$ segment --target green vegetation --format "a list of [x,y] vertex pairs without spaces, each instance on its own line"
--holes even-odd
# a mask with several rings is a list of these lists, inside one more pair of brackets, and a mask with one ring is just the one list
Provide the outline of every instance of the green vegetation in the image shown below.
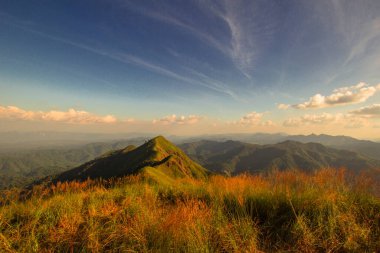
[[268,145],[257,145],[234,141],[219,142],[213,141],[201,141],[179,145],[190,157],[211,171],[235,175],[244,172],[252,173],[263,172],[273,169],[278,169],[282,170],[289,169],[296,169],[308,171],[330,167],[335,168],[339,168],[343,167],[356,172],[369,169],[374,169],[380,167],[380,161],[359,154],[351,151],[341,150],[327,147],[317,143],[303,143],[292,141],[286,141],[281,143]]
[[[62,173],[53,178],[42,180],[43,184],[36,185],[30,190],[3,190],[0,195],[0,248],[7,252],[188,252],[269,252],[284,251],[325,252],[329,251],[374,252],[380,250],[380,199],[375,196],[379,189],[365,176],[346,174],[344,170],[324,169],[309,172],[293,170],[268,172],[257,176],[241,175],[234,177],[211,175],[208,171],[185,155],[183,151],[159,135],[139,147],[131,146],[106,153],[98,158],[71,170]],[[223,158],[241,162],[244,158],[241,154],[250,155],[253,148],[261,165],[275,157],[282,159],[284,151],[288,161],[295,158],[286,151],[291,150],[291,154],[322,161],[327,157],[333,157],[337,151],[315,144],[304,144],[308,149],[295,142],[287,142],[272,146],[261,147],[237,142],[215,143],[208,142],[207,148],[201,149],[193,144],[188,152],[208,156],[210,160]],[[315,156],[325,152],[330,156]]]
[[175,178],[190,177],[203,179],[207,177],[207,170],[193,161],[180,149],[168,141],[163,136],[159,136],[136,148],[132,146],[123,149],[110,152],[98,158],[71,170],[62,173],[53,178],[53,182],[64,181],[81,180],[101,178],[105,179],[140,173],[144,171],[149,174],[163,174],[168,177]]
[[258,133],[252,134],[220,134],[194,137],[183,140],[183,143],[197,142],[203,140],[219,141],[220,142],[229,140],[238,141],[246,143],[266,145],[280,143],[286,141],[295,141],[303,143],[318,143],[331,148],[346,150],[352,151],[370,158],[377,159],[380,157],[380,141],[374,142],[375,141],[361,140],[346,136],[335,136],[323,134],[318,135],[314,134],[306,135],[292,135],[280,134]]
[[63,172],[97,157],[111,150],[119,149],[131,144],[139,144],[141,140],[130,140],[126,141],[122,141],[109,143],[95,143],[73,148],[61,148],[37,150],[24,151],[4,153],[0,153],[0,190],[9,187],[21,187],[37,179],[40,179],[50,175]]
[[380,200],[371,193],[372,186],[366,177],[350,177],[341,170],[324,169],[310,174],[294,171],[274,172],[265,176],[249,176],[245,175],[229,178],[221,176],[212,176],[204,180],[187,177],[183,178],[172,178],[148,167],[143,172],[137,175],[117,179],[63,183],[47,187],[37,186],[28,194],[21,194],[16,190],[2,191],[0,214],[0,247],[3,252],[220,252],[275,252],[279,251],[324,252],[376,252],[380,250]]
[[366,140],[360,140],[347,136],[334,136],[323,134],[318,135],[312,134],[310,135],[293,135],[287,136],[285,140],[291,140],[306,143],[310,142],[319,143],[332,148],[348,150],[370,157],[377,160],[380,156],[380,143]]
[[[344,136],[313,135],[305,136],[287,136],[276,134],[243,134],[239,135],[216,135],[193,138],[177,138],[177,141],[188,142],[181,145],[186,154],[211,171],[224,172],[235,174],[246,171],[251,172],[265,171],[274,167],[281,168],[296,168],[304,170],[308,170],[329,167],[343,167],[354,170],[371,169],[380,165],[379,159],[380,143],[360,140]],[[74,147],[68,147],[23,151],[4,151],[6,146],[0,144],[3,151],[0,154],[0,189],[11,187],[21,187],[48,176],[63,172],[96,158],[105,153],[109,155],[128,145],[139,145],[144,142],[145,138],[134,138],[123,141],[95,143]],[[329,147],[315,148],[321,145],[313,143],[296,143],[288,146],[277,144],[260,146],[246,143],[274,143],[283,142],[288,139],[303,142],[317,142],[330,147],[355,151],[350,152],[328,148]],[[217,140],[236,139],[244,142],[232,141],[223,142],[209,141],[193,141],[206,138]],[[64,141],[54,142],[57,146]],[[23,140],[29,136],[22,136]],[[21,139],[20,135],[16,139]]]

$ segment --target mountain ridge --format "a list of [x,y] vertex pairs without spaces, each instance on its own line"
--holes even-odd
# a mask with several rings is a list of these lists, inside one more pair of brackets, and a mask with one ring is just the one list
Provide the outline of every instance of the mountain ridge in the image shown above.
[[276,144],[261,145],[239,142],[235,141],[231,142],[203,141],[179,145],[189,156],[211,171],[235,175],[244,172],[254,173],[267,171],[273,169],[298,169],[308,171],[328,167],[332,167],[337,168],[344,167],[350,170],[357,171],[364,169],[372,169],[380,166],[380,161],[361,155],[352,151],[344,150],[340,150],[325,146],[319,143],[304,143],[287,140]]
[[138,147],[130,146],[123,149],[117,150],[99,157],[86,163],[56,176],[52,182],[65,181],[82,180],[100,178],[106,178],[119,177],[143,172],[147,174],[154,175],[157,173],[163,174],[169,177],[182,177],[207,178],[207,170],[198,164],[194,162],[181,150],[162,136],[158,136]]
[[208,135],[196,137],[193,137],[182,140],[182,143],[186,143],[195,142],[203,140],[218,141],[222,141],[233,140],[247,143],[264,145],[271,144],[276,144],[288,140],[306,143],[310,142],[319,143],[329,147],[353,151],[370,157],[373,159],[379,159],[380,155],[380,143],[375,141],[358,139],[353,137],[342,135],[336,135],[338,136],[324,134],[296,135],[288,135],[280,133],[269,134],[265,133],[255,133],[251,134],[224,134]]
[[[0,189],[15,186],[23,186],[33,181],[77,167],[93,159],[111,154],[130,145],[139,145],[145,143],[148,139],[141,137],[131,139],[108,142],[103,142],[93,143],[74,148],[61,148],[4,153],[0,153]],[[187,143],[195,143],[205,146],[209,145],[214,146],[215,138],[219,141],[220,139],[225,141],[225,144],[218,144],[218,149],[212,147],[206,152],[203,147],[203,154],[193,154],[192,149],[196,149],[195,144],[184,151],[202,165],[217,164],[214,160],[220,160],[224,158],[230,159],[230,162],[223,162],[223,171],[239,162],[242,154],[246,154],[254,147],[258,148],[263,145],[252,144],[255,140],[259,140],[264,143],[270,144],[274,141],[283,142],[292,137],[281,134],[241,134],[237,137],[233,135],[209,135],[210,139],[205,139],[195,142],[189,142],[192,138],[181,139],[171,136],[170,140],[175,139],[177,144],[182,142],[181,146]],[[372,160],[378,158],[377,153],[380,153],[380,143],[356,139],[351,137],[343,136],[317,135],[293,135],[295,140],[306,144],[311,141],[317,142],[334,148],[350,150],[358,154],[349,154],[349,156],[356,156],[361,153],[363,159]],[[227,137],[247,140],[243,142],[235,140],[225,140]],[[217,153],[218,157],[212,155],[213,151]],[[275,152],[282,152],[275,149],[271,149]],[[210,168],[216,171],[215,165]],[[207,164],[204,160],[208,157]]]

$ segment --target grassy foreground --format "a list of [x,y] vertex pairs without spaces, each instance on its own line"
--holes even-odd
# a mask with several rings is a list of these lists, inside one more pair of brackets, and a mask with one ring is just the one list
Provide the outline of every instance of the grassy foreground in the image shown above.
[[348,177],[343,170],[324,169],[309,175],[298,172],[276,172],[266,176],[241,176],[230,178],[214,176],[205,181],[190,179],[181,179],[160,181],[154,177],[140,175],[102,182],[89,181],[59,184],[49,188],[37,187],[26,200],[20,200],[17,190],[2,192],[0,202],[0,252],[183,252],[266,252],[289,251],[316,252],[380,252],[380,199],[371,194],[371,183],[364,177]]

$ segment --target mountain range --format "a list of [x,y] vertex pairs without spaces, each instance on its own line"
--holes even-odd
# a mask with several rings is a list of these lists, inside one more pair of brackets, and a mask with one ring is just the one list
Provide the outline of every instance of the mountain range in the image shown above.
[[303,143],[308,143],[310,142],[319,143],[326,146],[338,149],[350,150],[375,159],[379,159],[380,155],[380,143],[378,142],[366,140],[361,140],[348,136],[335,136],[323,134],[318,135],[314,134],[306,135],[288,135],[281,133],[274,134],[262,133],[256,133],[254,134],[227,134],[209,135],[199,136],[181,139],[181,143],[197,142],[202,140],[221,141],[225,141],[232,140],[246,143],[266,145],[269,144],[275,144],[287,141],[295,141]]
[[359,154],[352,151],[342,150],[331,148],[318,143],[304,143],[293,141],[286,141],[276,144],[261,145],[245,143],[237,141],[227,141],[223,142],[213,141],[199,141],[180,145],[181,148],[193,159],[208,169],[215,172],[235,175],[244,172],[254,173],[267,171],[273,169],[297,169],[309,171],[317,169],[330,167],[337,168],[343,167],[355,171],[359,171],[365,169],[372,169],[380,167],[380,161]]
[[[174,179],[186,177],[197,178],[206,178],[210,172],[231,175],[236,175],[242,173],[259,173],[266,172],[276,169],[282,170],[289,169],[296,169],[304,171],[311,171],[327,167],[339,168],[343,167],[356,172],[380,167],[380,162],[363,156],[351,151],[339,150],[327,147],[317,143],[303,143],[292,141],[287,141],[277,144],[261,145],[251,144],[235,141],[218,142],[214,141],[202,141],[184,144],[177,147],[162,136],[158,136],[138,147],[131,145],[125,148],[109,152],[97,158],[75,168],[59,174],[53,177],[53,182],[103,178],[106,179],[135,174],[141,174],[157,181],[169,182]],[[192,159],[185,154],[186,152]]]
[[[139,145],[143,141],[154,137],[155,135],[151,133],[108,134],[84,133],[40,132],[32,132],[28,133],[16,132],[7,132],[5,133],[0,133],[0,158],[3,153],[26,151],[33,151],[63,149],[67,150],[81,148],[86,144],[101,143],[108,145],[122,141],[127,141],[131,143],[137,143],[136,140],[140,140]],[[271,134],[267,133],[241,133],[239,134],[220,134],[193,136],[168,136],[168,139],[174,143],[178,144],[194,142],[204,140],[222,141],[233,140],[248,143],[265,145],[279,143],[288,140],[298,141],[303,143],[314,142],[340,149],[344,149],[354,151],[376,159],[380,158],[380,145],[379,141],[362,140],[347,136],[335,136],[323,134],[318,135],[314,134],[306,135],[288,135],[284,133],[275,133]]]
[[0,189],[10,187],[15,187],[22,186],[33,181],[47,176],[65,171],[84,163],[112,150],[120,149],[129,145],[139,145],[145,141],[144,137],[112,142],[106,142],[92,143],[76,147],[41,149],[36,149],[25,151],[13,151],[6,153],[0,153]]
[[[380,143],[358,140],[350,137],[342,136],[314,135],[304,136],[300,135],[288,136],[281,134],[233,134],[231,135],[214,135],[198,137],[179,137],[171,136],[169,139],[174,141],[192,159],[207,169],[217,173],[237,174],[243,172],[261,172],[276,168],[280,169],[295,168],[306,170],[311,170],[323,167],[344,167],[356,171],[378,167],[380,163],[376,158],[377,153],[380,153]],[[141,144],[148,143],[146,137],[135,137],[127,140],[94,143],[75,147],[44,149],[35,149],[27,151],[0,153],[0,189],[12,186],[22,186],[34,180],[64,172],[74,168],[80,168],[82,163],[94,169],[98,167],[99,162],[111,164],[115,155],[121,159],[129,169],[128,174],[138,167],[135,163],[131,163],[132,156],[136,156],[143,149],[134,147]],[[81,171],[79,178],[83,178],[89,175]],[[145,158],[138,163],[151,159]],[[119,165],[116,161],[112,166]],[[265,143],[261,145],[252,143]],[[237,139],[246,141],[235,141]]]

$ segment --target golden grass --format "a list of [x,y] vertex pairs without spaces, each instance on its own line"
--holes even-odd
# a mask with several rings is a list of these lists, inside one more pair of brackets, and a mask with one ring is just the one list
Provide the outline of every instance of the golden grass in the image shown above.
[[173,184],[163,184],[147,179],[143,176],[133,176],[105,181],[93,181],[62,183],[48,187],[36,187],[28,194],[21,194],[19,190],[9,190],[1,193],[0,222],[0,252],[266,252],[289,251],[314,252],[380,252],[380,200],[372,192],[373,185],[367,177],[347,175],[344,170],[323,169],[310,175],[294,171],[275,172],[265,176],[256,176],[244,175],[229,178],[221,176],[213,176],[206,181],[191,179],[176,179]]

